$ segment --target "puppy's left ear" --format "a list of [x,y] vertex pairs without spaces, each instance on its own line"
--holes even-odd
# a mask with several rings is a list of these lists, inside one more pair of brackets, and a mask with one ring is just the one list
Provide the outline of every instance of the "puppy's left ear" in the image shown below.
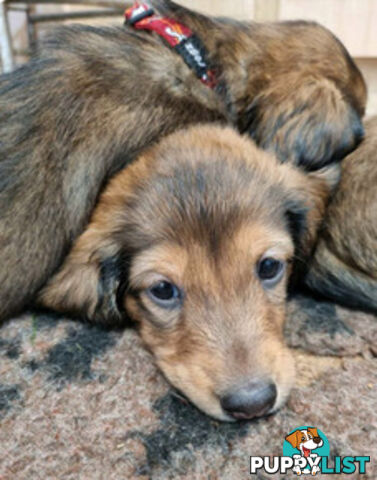
[[269,85],[256,96],[246,110],[240,116],[241,120],[239,126],[241,131],[249,134],[261,148],[273,152],[281,162],[291,162],[308,171],[313,171],[342,158],[356,147],[363,137],[364,133],[361,118],[363,107],[350,100],[346,94],[342,93],[335,83],[325,78],[291,72],[273,79]]
[[58,312],[75,315],[96,323],[107,324],[118,324],[125,320],[125,315],[121,301],[126,287],[127,275],[126,269],[127,263],[120,253],[116,245],[106,233],[89,227],[78,239],[60,269],[50,280],[40,293],[38,299],[38,304]]
[[318,433],[317,428],[308,428],[308,432],[312,434],[314,438],[315,437],[319,437]]
[[328,202],[338,183],[340,178],[340,165],[334,164],[307,174],[287,165],[280,166],[287,171],[285,177],[285,182],[287,189],[287,197],[285,205],[285,212],[286,218],[295,246],[295,255],[296,259],[304,261],[311,253],[316,242],[318,231],[322,223]]
[[301,435],[301,433],[300,431],[296,431],[285,437],[285,440],[289,442],[292,446],[293,448],[297,448],[299,444]]

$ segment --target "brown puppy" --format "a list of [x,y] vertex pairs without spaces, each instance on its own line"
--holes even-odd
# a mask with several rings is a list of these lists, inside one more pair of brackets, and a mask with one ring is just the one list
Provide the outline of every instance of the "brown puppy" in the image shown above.
[[241,137],[230,129],[202,125],[169,136],[112,179],[100,199],[88,228],[78,239],[59,272],[51,279],[41,294],[41,303],[58,311],[79,315],[101,323],[122,322],[126,313],[139,323],[141,335],[168,379],[205,412],[220,419],[251,418],[265,414],[279,407],[287,397],[294,375],[293,362],[283,340],[282,330],[285,314],[286,288],[295,255],[300,257],[310,250],[331,189],[337,182],[339,169],[335,165],[307,175],[291,164],[281,164],[270,154],[258,149],[250,140]]
[[154,1],[162,14],[177,18],[193,30],[207,47],[210,63],[216,71],[218,83],[214,90],[202,84],[180,56],[151,33],[134,31],[131,27],[109,28],[74,26],[56,31],[33,60],[13,73],[0,79],[0,320],[20,311],[42,286],[61,263],[75,238],[81,233],[87,222],[101,188],[109,177],[134,159],[141,150],[169,132],[200,121],[226,121],[251,135],[263,148],[277,153],[279,158],[312,171],[340,157],[355,147],[362,135],[360,118],[364,111],[365,86],[359,71],[339,41],[328,31],[314,23],[292,22],[263,25],[211,19],[178,6],[171,1]]
[[377,161],[377,116],[366,122],[366,137],[362,144],[351,154],[345,158],[342,164],[342,176],[339,188],[329,206],[325,221],[307,279],[307,284],[313,289],[330,298],[350,306],[369,310],[377,312]]

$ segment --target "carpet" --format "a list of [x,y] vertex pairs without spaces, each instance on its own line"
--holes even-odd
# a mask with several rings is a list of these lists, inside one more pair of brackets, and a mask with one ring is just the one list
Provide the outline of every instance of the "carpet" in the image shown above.
[[[79,479],[91,480],[152,479],[249,479],[249,455],[271,456],[281,455],[284,436],[299,426],[311,425],[320,429],[328,438],[331,455],[371,456],[366,474],[328,475],[323,478],[377,479],[377,318],[373,315],[344,309],[330,302],[316,300],[300,294],[290,301],[285,335],[288,343],[293,350],[298,372],[296,384],[288,402],[277,414],[251,422],[223,423],[207,417],[172,390],[154,365],[152,356],[144,349],[136,331],[131,328],[120,330],[107,330],[53,315],[29,313],[8,322],[0,328],[0,480]],[[292,472],[286,475],[258,473],[253,478],[296,478]]]

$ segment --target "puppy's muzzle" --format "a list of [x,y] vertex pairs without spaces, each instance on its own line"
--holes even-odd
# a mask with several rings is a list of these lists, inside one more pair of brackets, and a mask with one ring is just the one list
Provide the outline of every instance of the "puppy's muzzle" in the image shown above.
[[227,414],[236,419],[250,419],[262,416],[268,413],[273,407],[276,401],[277,395],[277,390],[276,386],[273,382],[264,380],[254,381],[240,387],[236,387],[220,398],[220,402],[223,409]]

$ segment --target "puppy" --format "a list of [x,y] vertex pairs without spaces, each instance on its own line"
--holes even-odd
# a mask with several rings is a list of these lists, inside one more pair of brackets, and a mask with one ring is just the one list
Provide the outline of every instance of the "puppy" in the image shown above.
[[366,135],[365,139],[355,152],[346,157],[342,164],[342,177],[339,187],[330,204],[306,281],[310,288],[342,304],[371,311],[377,313],[377,196],[376,192],[377,178],[377,116],[366,122]]
[[22,310],[60,265],[75,239],[83,230],[103,186],[112,175],[135,159],[142,150],[174,130],[204,121],[229,123],[252,136],[261,147],[277,154],[280,161],[298,165],[307,170],[315,170],[341,157],[356,146],[362,135],[361,117],[364,111],[366,90],[361,74],[340,42],[327,30],[313,23],[289,22],[264,25],[207,18],[168,1],[151,2],[162,15],[177,19],[191,29],[205,46],[208,63],[216,76],[216,87],[212,88],[202,83],[181,57],[159,37],[127,26],[118,28],[98,28],[78,25],[56,30],[32,61],[0,79],[0,321]]
[[48,283],[39,296],[41,304],[54,310],[83,317],[98,323],[122,323],[126,314],[138,323],[143,340],[155,356],[157,363],[171,383],[206,413],[222,420],[247,419],[273,412],[286,400],[294,375],[294,366],[289,352],[284,344],[282,331],[285,315],[286,290],[295,257],[303,257],[310,251],[330,193],[338,178],[338,168],[333,165],[307,175],[291,163],[281,164],[276,159],[230,129],[201,125],[167,137],[112,179],[102,195],[87,229],[78,239],[60,270]]

